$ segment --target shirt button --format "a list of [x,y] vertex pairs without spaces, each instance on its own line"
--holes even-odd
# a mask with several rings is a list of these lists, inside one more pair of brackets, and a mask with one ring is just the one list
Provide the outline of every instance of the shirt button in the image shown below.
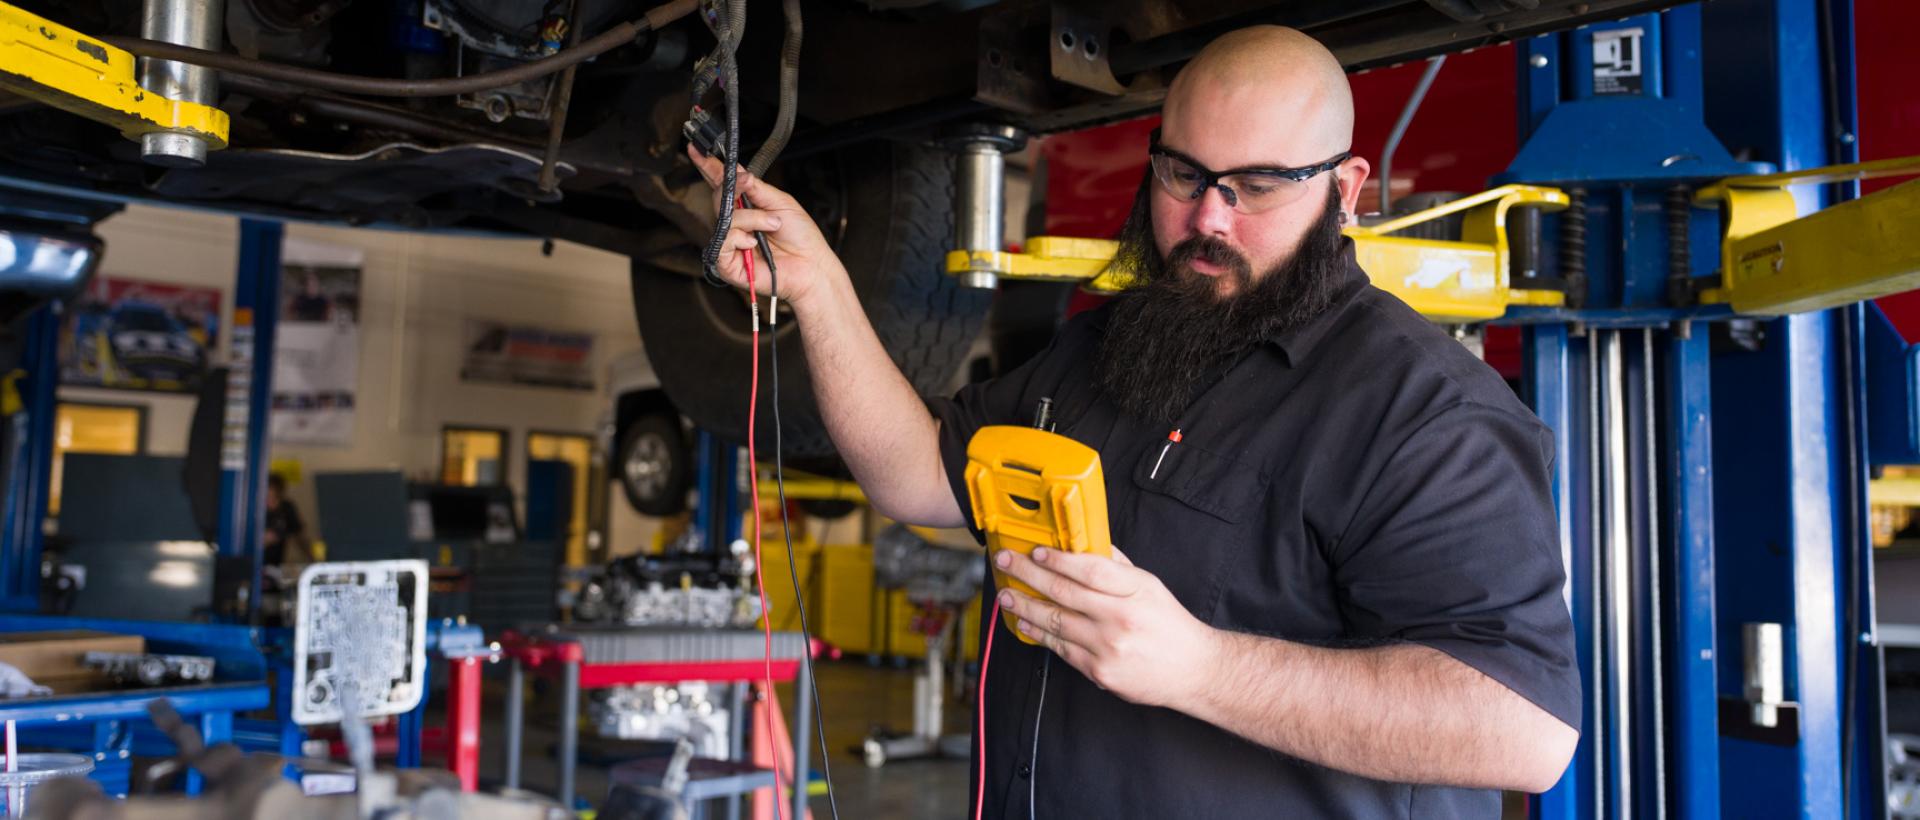
[[1030,778],[1032,773],[1031,765],[1023,763],[1018,768],[1018,775],[1023,779]]

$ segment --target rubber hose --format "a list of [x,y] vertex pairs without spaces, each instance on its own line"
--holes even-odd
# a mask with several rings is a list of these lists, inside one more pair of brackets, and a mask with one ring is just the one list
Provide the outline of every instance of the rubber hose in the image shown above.
[[798,79],[800,53],[802,41],[802,25],[800,0],[782,0],[786,26],[786,34],[781,58],[778,111],[773,131],[757,151],[749,165],[749,170],[755,177],[762,177],[784,149],[793,132],[797,111]]

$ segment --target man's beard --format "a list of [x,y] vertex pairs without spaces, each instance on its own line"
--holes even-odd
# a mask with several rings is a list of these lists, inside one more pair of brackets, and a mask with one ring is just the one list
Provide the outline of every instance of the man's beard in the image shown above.
[[[1140,283],[1115,298],[1099,353],[1097,379],[1102,393],[1125,413],[1155,424],[1172,425],[1201,392],[1254,345],[1312,321],[1330,306],[1345,261],[1337,186],[1330,185],[1326,206],[1293,255],[1255,280],[1247,259],[1215,236],[1195,236],[1183,241],[1163,258],[1157,252],[1150,223],[1151,171],[1120,234],[1115,263],[1133,271]],[[1226,269],[1219,276],[1230,277],[1237,287],[1231,296],[1218,296],[1220,281],[1189,269],[1195,259]]]

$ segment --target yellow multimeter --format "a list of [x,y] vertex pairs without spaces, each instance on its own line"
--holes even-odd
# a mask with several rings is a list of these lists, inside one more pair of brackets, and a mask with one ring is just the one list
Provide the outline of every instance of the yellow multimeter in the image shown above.
[[[1112,554],[1104,481],[1098,453],[1080,442],[1041,429],[1015,426],[989,426],[980,429],[968,443],[966,477],[975,524],[986,534],[990,555],[1004,548],[1026,555],[1039,546],[1108,557]],[[1047,597],[995,568],[996,584],[1042,599]],[[1038,644],[1017,630],[1017,617],[1007,614],[1008,626],[1022,642]]]

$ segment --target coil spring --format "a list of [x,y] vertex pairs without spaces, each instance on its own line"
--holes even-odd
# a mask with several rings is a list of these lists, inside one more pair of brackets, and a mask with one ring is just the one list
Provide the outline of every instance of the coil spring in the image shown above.
[[1588,277],[1586,271],[1587,217],[1585,206],[1587,191],[1583,188],[1572,188],[1568,190],[1569,202],[1567,209],[1561,214],[1559,252],[1561,270],[1567,284],[1567,300],[1569,307],[1583,307],[1587,300]]
[[1692,305],[1695,295],[1692,288],[1689,232],[1692,194],[1686,186],[1676,185],[1667,190],[1665,204],[1668,238],[1668,293],[1670,305],[1677,306]]

